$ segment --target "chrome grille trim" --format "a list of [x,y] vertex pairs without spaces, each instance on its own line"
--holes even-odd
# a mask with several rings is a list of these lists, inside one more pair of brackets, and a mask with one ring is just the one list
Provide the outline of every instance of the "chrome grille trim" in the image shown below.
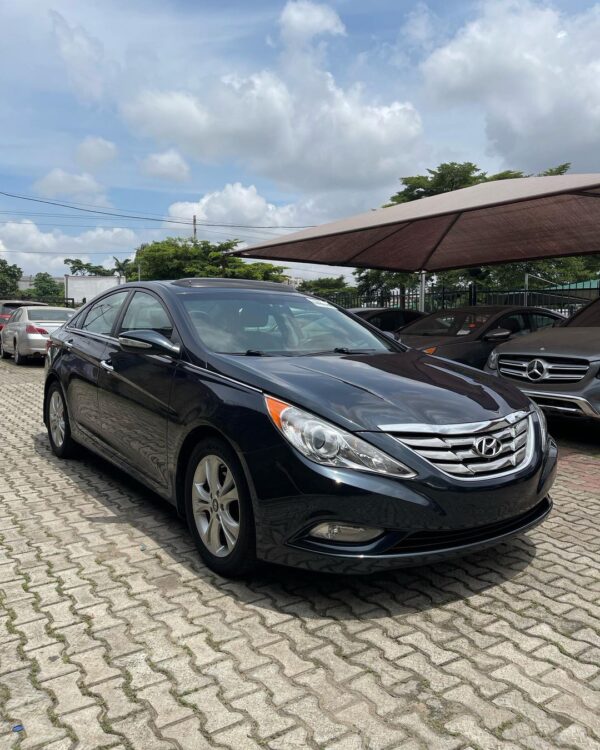
[[[443,473],[456,479],[470,481],[480,481],[503,476],[527,467],[532,460],[534,449],[534,427],[532,414],[521,410],[500,419],[486,422],[448,425],[394,425],[394,429],[385,429],[393,438],[431,464]],[[492,457],[481,456],[475,449],[475,442],[482,437],[496,438],[500,445],[498,452]]]
[[[529,382],[578,382],[586,376],[590,367],[590,363],[582,359],[572,358],[524,356],[518,358],[513,355],[512,357],[498,357],[498,369],[499,373],[508,377],[519,379]],[[527,372],[528,365],[537,360],[543,362],[546,370],[544,377],[536,379],[529,378]]]

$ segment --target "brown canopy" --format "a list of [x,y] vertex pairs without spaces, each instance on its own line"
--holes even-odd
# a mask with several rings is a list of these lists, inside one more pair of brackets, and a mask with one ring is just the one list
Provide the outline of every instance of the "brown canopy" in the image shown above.
[[396,271],[437,271],[491,264],[600,252],[600,174],[570,174],[562,176],[532,177],[495,181],[369,212],[281,237],[235,253],[245,257],[382,269]]

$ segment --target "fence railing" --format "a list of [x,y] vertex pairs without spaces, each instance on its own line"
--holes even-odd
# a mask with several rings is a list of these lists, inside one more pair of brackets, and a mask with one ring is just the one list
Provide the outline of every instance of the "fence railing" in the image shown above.
[[[546,289],[522,289],[494,290],[479,288],[475,283],[461,289],[438,287],[429,287],[425,295],[425,310],[428,312],[471,305],[519,305],[552,309],[569,315],[590,301],[600,296],[600,279],[576,288],[569,286]],[[347,308],[374,307],[392,307],[419,310],[419,289],[407,289],[368,295],[349,292],[340,292],[326,296],[329,300]]]

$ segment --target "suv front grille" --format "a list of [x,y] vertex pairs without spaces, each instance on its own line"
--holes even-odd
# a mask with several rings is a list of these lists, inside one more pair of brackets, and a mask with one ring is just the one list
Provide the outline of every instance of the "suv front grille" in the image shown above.
[[542,382],[571,383],[580,381],[585,377],[590,367],[589,362],[583,359],[558,357],[539,357],[511,355],[504,357],[500,357],[498,363],[498,371],[504,376],[532,382]]
[[483,479],[514,471],[530,461],[533,445],[533,434],[531,416],[526,412],[522,411],[513,413],[501,419],[488,422],[452,425],[406,425],[399,429],[390,429],[390,433],[393,437],[446,474],[465,479]]

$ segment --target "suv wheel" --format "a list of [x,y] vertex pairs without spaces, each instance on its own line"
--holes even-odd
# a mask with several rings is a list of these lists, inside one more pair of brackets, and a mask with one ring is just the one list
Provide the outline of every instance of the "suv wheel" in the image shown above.
[[223,441],[211,438],[200,442],[192,452],[186,474],[185,487],[185,509],[189,528],[203,561],[213,570],[219,574],[232,577],[243,575],[251,571],[255,564],[255,535],[251,499],[239,460],[232,449]]
[[46,413],[45,415],[50,445],[55,455],[61,458],[67,458],[73,456],[76,449],[76,445],[71,436],[69,418],[63,393],[59,384],[55,381],[50,387],[46,401]]

